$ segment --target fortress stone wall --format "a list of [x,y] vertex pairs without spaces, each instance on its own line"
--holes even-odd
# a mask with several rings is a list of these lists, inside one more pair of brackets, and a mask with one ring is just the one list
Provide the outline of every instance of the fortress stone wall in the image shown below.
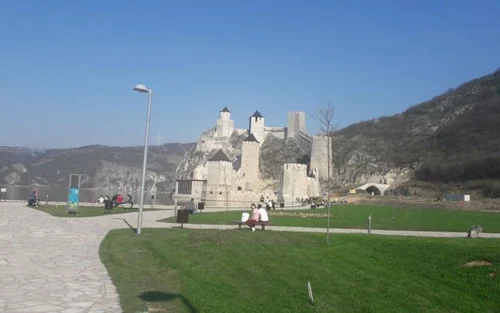
[[271,134],[276,137],[282,139],[286,139],[287,137],[287,127],[264,127],[264,132],[266,133],[266,137],[269,134]]
[[[204,181],[201,199],[206,202],[206,206],[246,206],[250,203],[257,201],[262,196],[289,202],[296,198],[316,197],[320,195],[319,177],[325,177],[326,159],[326,142],[323,137],[313,137],[307,134],[305,122],[306,116],[304,112],[288,112],[288,127],[275,127],[265,126],[265,117],[257,110],[249,119],[248,129],[236,129],[229,110],[227,107],[221,110],[215,127],[204,132],[200,136],[196,146],[189,156],[193,159],[194,164],[188,166],[190,160],[178,166],[185,168],[192,168],[191,178],[197,181],[195,190],[199,189],[200,181]],[[274,186],[279,182],[264,181],[260,176],[259,162],[260,146],[270,134],[279,138],[286,139],[292,137],[306,154],[311,155],[311,170],[308,174],[306,164],[284,164],[278,190]],[[237,151],[228,140],[234,133],[247,136],[241,143],[241,151]],[[174,198],[184,199],[187,195],[181,195],[176,191]],[[212,156],[214,150],[218,151]]]
[[307,164],[288,163],[284,163],[280,183],[278,198],[286,203],[290,203],[299,199],[303,199],[311,197],[316,197],[320,196],[320,188],[319,181],[316,179],[307,175]]
[[[249,140],[247,139],[242,142],[241,165],[239,172],[241,172],[240,174],[244,179],[245,189],[251,189],[260,180],[259,173],[259,165],[260,143],[255,140]],[[252,137],[249,139],[253,139]]]
[[295,138],[296,137],[298,132],[300,132],[307,133],[306,129],[306,125],[305,123],[306,117],[305,112],[288,112],[288,128],[288,136],[291,137]]
[[[314,136],[312,139],[312,150],[310,162],[310,168],[317,169],[318,175],[320,179],[325,180],[328,178],[328,156],[331,164],[332,158],[332,153],[328,154],[328,146],[330,146],[330,152],[331,150],[331,138],[327,136]],[[330,175],[332,175],[333,171],[330,167]],[[330,140],[330,145],[328,144]]]

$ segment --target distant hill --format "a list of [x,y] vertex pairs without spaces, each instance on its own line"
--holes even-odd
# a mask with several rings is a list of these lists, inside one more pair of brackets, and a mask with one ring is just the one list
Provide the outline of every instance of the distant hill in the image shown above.
[[[143,146],[129,147],[118,147],[95,145],[71,149],[51,149],[42,151],[15,147],[0,147],[0,185],[45,185],[67,187],[70,173],[82,174],[81,188],[117,188],[134,190],[140,186],[140,179],[142,172]],[[159,146],[150,146],[148,150],[147,189],[155,186],[160,191],[172,191],[175,179],[175,169],[186,153],[193,147],[192,143],[185,144],[173,143]]]
[[[466,187],[473,180],[475,188],[479,188],[485,194],[500,193],[496,180],[500,179],[500,69],[495,73],[473,80],[421,104],[411,107],[403,113],[354,124],[339,130],[333,134],[334,175],[338,184],[348,184],[359,183],[368,177],[384,176],[391,172],[405,171],[413,184],[426,183],[438,184],[443,183]],[[481,180],[485,183],[477,184],[477,180]]]

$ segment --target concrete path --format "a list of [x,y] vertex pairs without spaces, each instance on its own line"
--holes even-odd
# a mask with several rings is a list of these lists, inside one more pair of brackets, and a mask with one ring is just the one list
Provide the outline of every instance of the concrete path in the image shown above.
[[[17,313],[51,312],[58,313],[78,313],[83,312],[96,313],[121,312],[118,295],[104,266],[100,261],[98,252],[100,243],[109,230],[137,226],[137,213],[132,213],[84,218],[59,218],[26,207],[24,203],[0,203],[0,312]],[[156,221],[174,215],[174,210],[146,211],[143,218],[143,228],[161,228],[178,227],[178,224],[162,223]],[[373,230],[371,234],[429,237],[465,237],[465,233],[442,232],[394,231]],[[268,230],[325,233],[327,229],[317,228],[268,226]],[[203,225],[185,224],[184,228],[211,229],[235,229],[233,225]],[[331,233],[367,233],[367,229],[330,229]],[[500,238],[500,234],[482,233],[481,238]]]
[[[370,234],[379,235],[401,236],[418,237],[426,237],[449,238],[467,238],[467,232],[448,232],[426,231],[415,231],[393,230],[372,230]],[[266,230],[279,231],[298,232],[321,233],[326,233],[328,229],[324,228],[302,227],[280,226],[266,226]],[[198,229],[234,229],[235,225],[222,225],[200,224],[184,224],[183,228]],[[330,228],[330,233],[359,234],[368,234],[368,230],[365,229]],[[491,238],[500,239],[500,233],[481,233],[480,238]],[[166,223],[171,227],[179,227],[179,224]],[[242,230],[249,230],[247,226],[242,225]],[[256,230],[260,230],[260,226],[256,226]]]

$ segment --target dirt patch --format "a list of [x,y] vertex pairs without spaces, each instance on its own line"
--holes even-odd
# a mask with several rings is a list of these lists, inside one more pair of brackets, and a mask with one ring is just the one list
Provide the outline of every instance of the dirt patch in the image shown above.
[[490,272],[489,275],[489,277],[494,278],[496,276],[496,272]]
[[473,267],[484,266],[491,266],[492,264],[491,262],[483,260],[476,260],[464,264],[463,267],[469,268]]

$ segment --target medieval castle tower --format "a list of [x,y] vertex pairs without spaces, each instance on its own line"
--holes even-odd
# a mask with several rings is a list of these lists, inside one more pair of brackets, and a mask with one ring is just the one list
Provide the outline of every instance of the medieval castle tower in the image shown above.
[[[235,129],[230,110],[225,106],[219,113],[219,117],[214,128],[203,133],[198,140],[195,151],[205,154],[216,152],[203,164],[198,164],[192,172],[192,180],[178,180],[176,184],[175,200],[184,200],[192,197],[201,202],[206,202],[206,206],[220,206],[231,201],[231,206],[244,207],[264,195],[276,199],[276,190],[269,188],[269,182],[261,180],[259,167],[260,147],[268,135],[272,135],[282,139],[294,138],[297,144],[303,152],[311,156],[310,171],[307,173],[307,165],[291,163],[283,164],[283,168],[277,197],[282,201],[289,202],[299,198],[319,196],[320,192],[319,179],[326,179],[327,173],[327,148],[329,138],[324,136],[311,136],[307,134],[305,123],[305,112],[288,112],[288,127],[269,127],[265,125],[265,118],[259,111],[255,111],[253,115],[249,117],[248,129]],[[241,145],[241,154],[234,159],[230,158],[227,149],[232,150],[228,139],[234,134],[246,136]],[[189,185],[189,181],[195,182],[181,191],[179,186]]]
[[253,185],[260,180],[259,173],[259,164],[260,146],[260,142],[256,138],[252,132],[248,137],[242,141],[241,162],[241,174],[244,178],[245,184],[245,189],[251,189],[252,185]]
[[219,113],[219,118],[217,121],[216,129],[215,134],[216,137],[230,137],[232,134],[234,130],[234,122],[230,117],[230,112],[227,107],[224,107]]

